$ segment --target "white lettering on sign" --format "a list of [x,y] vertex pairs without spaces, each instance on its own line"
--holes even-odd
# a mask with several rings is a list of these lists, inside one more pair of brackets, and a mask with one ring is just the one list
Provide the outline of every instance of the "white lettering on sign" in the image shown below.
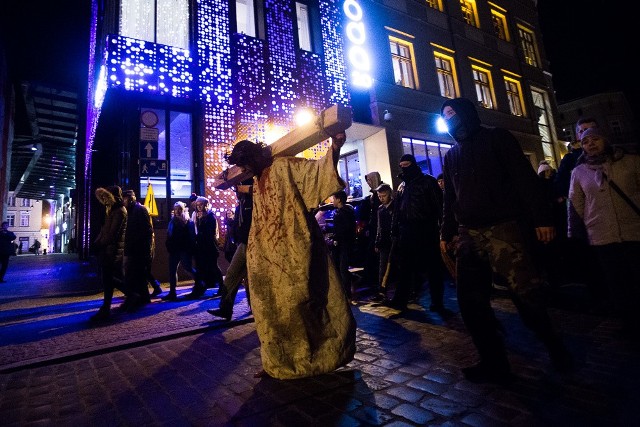
[[351,81],[354,86],[365,88],[369,88],[372,84],[373,79],[370,75],[371,64],[369,55],[364,46],[366,39],[365,25],[362,21],[363,11],[357,0],[345,0],[343,7],[344,12],[349,21],[346,26],[346,37],[350,44],[347,48],[347,56],[351,69]]

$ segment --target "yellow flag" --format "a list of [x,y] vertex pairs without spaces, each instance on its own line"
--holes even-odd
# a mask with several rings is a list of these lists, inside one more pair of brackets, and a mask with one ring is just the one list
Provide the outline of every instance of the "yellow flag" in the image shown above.
[[157,216],[159,215],[157,206],[152,186],[149,182],[148,184],[147,191],[144,202],[144,206],[148,209],[150,217],[151,216]]

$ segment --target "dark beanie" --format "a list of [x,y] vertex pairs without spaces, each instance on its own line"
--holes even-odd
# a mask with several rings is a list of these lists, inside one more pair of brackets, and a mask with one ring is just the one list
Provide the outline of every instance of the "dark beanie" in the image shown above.
[[405,154],[400,158],[400,162],[407,161],[409,161],[414,164],[416,163],[416,160],[414,156],[410,154]]

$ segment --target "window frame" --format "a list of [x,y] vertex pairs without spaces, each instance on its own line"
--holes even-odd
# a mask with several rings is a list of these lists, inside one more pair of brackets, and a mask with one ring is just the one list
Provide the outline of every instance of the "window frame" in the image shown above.
[[536,41],[535,34],[532,30],[518,23],[517,26],[524,62],[531,66],[538,68],[540,63],[539,54]]
[[442,0],[425,0],[427,7],[434,9],[435,9],[441,12],[443,11]]
[[479,29],[480,28],[480,24],[477,9],[476,0],[460,0],[461,10],[462,15],[463,19],[467,24]]
[[30,211],[20,211],[20,227],[29,227],[30,225]]
[[[460,93],[459,89],[457,73],[454,57],[434,50],[434,59],[441,96],[452,99],[458,97]],[[446,91],[447,76],[450,76],[453,92],[452,96],[447,96]],[[447,70],[439,66],[439,62],[445,61],[449,63],[451,70]]]
[[[236,33],[243,34],[252,37],[257,37],[258,31],[257,25],[256,0],[235,0],[235,13]],[[243,4],[246,8],[246,12],[244,15],[245,20],[245,24],[241,30],[239,22],[240,17],[238,4]],[[252,29],[253,33],[244,31],[245,27],[247,30]]]
[[15,227],[15,222],[16,214],[17,213],[12,211],[7,213],[6,220],[9,224],[9,227]]
[[[311,20],[312,16],[311,5],[304,1],[295,1],[295,12],[297,31],[297,37],[298,49],[306,51],[313,52],[313,36]],[[301,15],[300,10],[302,6],[306,9],[306,17],[303,22],[306,26],[301,26],[301,20],[305,17]]]
[[[478,103],[484,108],[495,110],[497,107],[494,90],[494,86],[492,78],[492,74],[490,70],[474,64],[471,65],[476,96]],[[487,82],[477,78],[477,76],[487,76]]]
[[[415,55],[412,43],[403,39],[389,35],[389,43],[392,65],[393,70],[394,84],[411,89],[419,90],[419,81],[418,81]],[[404,76],[400,75],[401,79],[399,83],[397,79],[398,75],[397,70],[402,74],[403,68],[405,71],[410,70],[411,85],[404,84]],[[408,57],[399,55],[401,53],[394,53],[392,47],[394,44],[399,47],[406,48],[409,54]],[[412,66],[408,68],[407,63]],[[397,52],[401,52],[399,48]],[[402,68],[401,65],[405,65]]]
[[517,116],[526,117],[526,112],[523,95],[521,82],[514,78],[504,75],[505,88],[510,109],[511,114]]
[[[178,8],[174,6],[167,8],[166,14],[161,13],[159,1],[157,0],[150,3],[147,11],[138,9],[137,14],[128,9],[143,3],[143,0],[119,0],[119,7],[118,34],[122,36],[189,50],[191,45],[192,37],[190,30],[190,21],[191,17],[189,0],[182,0],[182,4]],[[177,24],[181,24],[182,30],[178,36],[183,40],[169,40],[166,33],[159,32],[159,23],[171,27],[173,32]],[[171,15],[174,19],[166,20],[167,15]],[[145,25],[151,23],[152,28],[146,28]]]
[[490,9],[493,26],[496,36],[502,40],[509,42],[511,41],[506,15],[506,10],[502,9],[499,10],[496,5],[489,3],[493,7]]

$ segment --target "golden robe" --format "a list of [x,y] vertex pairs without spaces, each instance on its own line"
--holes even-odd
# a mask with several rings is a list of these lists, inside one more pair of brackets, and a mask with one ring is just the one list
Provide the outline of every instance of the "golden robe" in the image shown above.
[[264,170],[259,179],[254,177],[253,196],[253,214],[247,249],[248,281],[251,285],[251,305],[261,346],[261,357],[264,371],[273,378],[284,379],[307,377],[330,372],[351,361],[355,352],[355,321],[335,268],[330,260],[325,242],[312,210],[333,193],[345,187],[334,166],[331,147],[328,154],[318,161],[292,157],[275,158],[272,165]]

